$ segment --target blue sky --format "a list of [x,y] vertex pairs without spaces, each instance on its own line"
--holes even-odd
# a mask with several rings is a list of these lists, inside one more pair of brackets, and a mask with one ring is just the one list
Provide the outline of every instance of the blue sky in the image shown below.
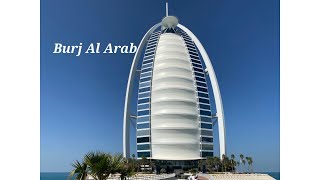
[[[80,160],[85,153],[92,150],[100,150],[113,153],[122,151],[122,130],[123,108],[128,75],[134,54],[83,54],[79,57],[69,54],[53,54],[54,43],[59,42],[66,45],[77,45],[81,42],[85,44],[100,42],[104,44],[111,43],[115,45],[129,45],[130,41],[137,45],[147,30],[162,19],[165,14],[165,5],[164,0],[107,0],[99,0],[93,1],[79,0],[65,1],[41,1],[41,172],[63,172],[72,170],[71,163],[76,160]],[[199,1],[189,0],[180,1],[176,0],[169,0],[170,14],[178,17],[180,22],[191,30],[199,39],[206,49],[214,66],[220,87],[225,112],[227,133],[227,154],[233,153],[238,157],[240,153],[253,157],[255,171],[280,171],[280,151],[279,90],[279,0],[203,0]],[[215,142],[215,153],[218,153],[218,146]]]

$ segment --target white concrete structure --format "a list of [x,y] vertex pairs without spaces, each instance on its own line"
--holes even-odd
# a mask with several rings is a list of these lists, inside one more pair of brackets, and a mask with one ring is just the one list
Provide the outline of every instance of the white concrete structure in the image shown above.
[[198,111],[196,95],[196,89],[194,85],[194,81],[191,63],[189,59],[188,51],[181,36],[171,33],[165,33],[160,36],[157,48],[155,58],[152,83],[151,102],[151,120],[152,158],[166,160],[180,160],[201,159],[200,155],[199,126]]
[[[213,150],[212,119],[217,118],[219,133],[220,157],[226,153],[225,142],[225,131],[223,107],[217,79],[211,62],[204,48],[198,39],[189,29],[178,23],[178,18],[171,16],[167,16],[162,21],[151,28],[145,35],[141,41],[134,57],[129,76],[126,94],[124,113],[123,138],[123,152],[125,157],[130,157],[130,144],[129,139],[131,118],[133,113],[130,110],[134,81],[136,74],[142,51],[145,47],[145,53],[142,61],[140,73],[137,115],[136,123],[137,125],[137,145],[138,157],[144,156],[152,159],[167,160],[194,160],[213,155]],[[211,82],[217,112],[212,116],[210,99],[208,94],[213,93],[208,91],[206,79]],[[201,66],[203,60],[205,67]],[[199,52],[202,58],[199,57],[198,52]],[[209,77],[205,77],[207,73]]]

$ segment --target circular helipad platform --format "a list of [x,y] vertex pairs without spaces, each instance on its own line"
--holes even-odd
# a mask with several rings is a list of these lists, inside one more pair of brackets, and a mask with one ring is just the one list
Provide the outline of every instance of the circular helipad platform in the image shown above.
[[165,28],[173,28],[177,26],[178,24],[178,19],[174,16],[168,16],[164,18],[163,18],[162,22],[162,26]]

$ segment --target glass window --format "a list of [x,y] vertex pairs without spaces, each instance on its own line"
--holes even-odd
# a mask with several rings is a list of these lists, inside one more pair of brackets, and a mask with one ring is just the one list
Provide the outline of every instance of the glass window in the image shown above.
[[192,58],[191,61],[197,63],[201,64],[200,60],[197,60]]
[[149,108],[149,103],[147,104],[138,105],[138,110],[147,109]]
[[195,67],[193,67],[195,72],[203,72],[203,70],[199,68]]
[[213,136],[213,132],[211,131],[205,130],[201,130],[201,135],[209,136]]
[[186,42],[187,45],[194,46],[192,42],[192,41],[185,39],[184,42]]
[[206,84],[206,83],[198,81],[196,81],[196,82],[198,86],[207,87]]
[[150,40],[147,45],[149,47],[150,46],[151,47],[155,47],[157,43],[157,41],[150,42]]
[[149,139],[149,137],[140,137],[142,138],[137,138],[137,143],[141,143],[150,142]]
[[204,79],[204,74],[203,73],[195,72],[194,72],[196,76],[203,77]]
[[187,39],[184,40],[187,42],[192,43],[192,41]]
[[148,44],[150,44],[156,42],[158,41],[156,40],[158,40],[156,36],[154,37],[152,37],[148,39]]
[[150,101],[150,98],[146,98],[144,99],[140,99],[138,100],[138,104],[146,103]]
[[150,123],[149,125],[149,123],[145,123],[141,124],[137,124],[137,129],[144,129],[149,128]]
[[154,40],[148,40],[148,46],[156,45],[157,43],[157,39],[152,39]]
[[[200,107],[201,109],[207,109],[207,110],[210,110],[210,105],[205,105],[205,104],[199,104]],[[211,114],[211,113],[210,113]],[[211,115],[210,115],[211,116]]]
[[202,139],[202,142],[213,142],[213,138],[205,137],[200,138]]
[[149,49],[151,50],[146,50],[145,53],[146,56],[154,53],[154,49]]
[[153,62],[153,59],[148,59],[150,60],[145,60],[144,59],[143,64],[147,64],[148,63]]
[[213,152],[202,152],[202,157],[213,157]]
[[201,116],[201,121],[204,122],[210,122],[211,124],[212,120],[212,119],[208,117],[205,117]]
[[145,87],[150,86],[151,83],[149,82],[151,81],[147,82],[140,83],[140,88],[141,88]]
[[198,76],[195,77],[197,81],[204,82],[205,82],[205,79],[200,77],[196,77]]
[[150,130],[148,129],[146,130],[141,130],[137,131],[137,136],[149,136],[150,134]]
[[212,124],[209,124],[201,123],[201,128],[208,129],[212,129]]
[[141,145],[137,145],[137,150],[149,150],[150,148],[150,144],[145,144]]
[[144,110],[142,111],[138,111],[138,116],[140,116],[149,115],[150,111],[148,110]]
[[202,115],[211,116],[211,111],[200,110],[200,114]]
[[192,62],[197,62],[201,64],[199,61],[201,60],[197,57],[191,56],[190,55]]
[[142,92],[150,91],[150,87],[145,87],[147,88],[140,88],[139,90],[140,94]]
[[157,41],[157,37],[156,36],[154,37],[150,37],[148,40],[149,42],[153,42]]
[[188,49],[189,48],[195,49],[195,47],[191,44],[190,43],[186,43]]
[[200,97],[209,98],[208,94],[200,92],[198,92],[198,96]]
[[146,50],[152,49],[153,47],[152,46],[148,46]]
[[150,77],[152,73],[150,72],[146,72],[148,73],[141,74],[140,78],[149,77]]
[[138,117],[137,122],[140,123],[145,122],[149,122],[149,116],[145,116],[143,117]]
[[152,80],[151,79],[151,77],[146,77],[148,78],[144,78],[140,79],[140,83],[148,81]]
[[213,145],[211,144],[202,144],[202,150],[213,150]]
[[154,59],[153,57],[144,57],[143,62],[151,60],[155,60]]
[[199,102],[204,103],[209,103],[209,100],[207,99],[199,98]]
[[150,157],[150,152],[139,152],[137,153],[139,158],[143,157],[141,156],[146,157]]
[[208,89],[204,88],[198,86],[197,89],[198,91],[207,92],[207,90]]
[[147,53],[152,52],[154,52],[155,48],[147,48],[145,52]]
[[148,92],[137,95],[139,96],[139,100],[141,98],[149,97],[150,95],[150,91]]
[[144,69],[140,72],[142,73],[147,72],[152,70],[152,68],[146,68],[148,69]]
[[153,63],[147,63],[149,64],[145,64],[142,66],[142,70],[143,69],[147,68],[152,67]]
[[190,53],[191,52],[197,54],[197,51],[193,49],[188,49]]
[[186,44],[191,46],[192,47],[193,47],[193,43],[187,40],[185,40],[185,42]]
[[202,66],[200,64],[192,63],[193,66],[196,67],[202,68]]
[[184,36],[184,39],[188,41],[191,41],[192,42],[191,38],[187,36]]
[[[189,43],[186,43],[188,50],[191,50],[189,49],[194,50],[195,48],[195,46]],[[191,53],[190,56],[192,55]],[[194,56],[194,55],[193,54],[193,56]]]
[[154,48],[148,48],[150,49],[146,48],[145,53],[153,52],[154,50]]
[[195,55],[190,54],[191,58],[193,58],[198,59],[198,57],[199,56]]
[[192,51],[189,51],[190,54],[194,55],[198,55],[198,54]]

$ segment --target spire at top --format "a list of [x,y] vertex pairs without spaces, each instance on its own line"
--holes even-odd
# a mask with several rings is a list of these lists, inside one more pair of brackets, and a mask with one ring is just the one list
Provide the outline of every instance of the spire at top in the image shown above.
[[168,12],[168,0],[166,0],[166,17],[167,17],[169,13]]
[[169,29],[174,28],[178,25],[178,19],[174,16],[169,16],[168,9],[168,0],[166,0],[166,15],[162,20],[162,30],[169,28]]

